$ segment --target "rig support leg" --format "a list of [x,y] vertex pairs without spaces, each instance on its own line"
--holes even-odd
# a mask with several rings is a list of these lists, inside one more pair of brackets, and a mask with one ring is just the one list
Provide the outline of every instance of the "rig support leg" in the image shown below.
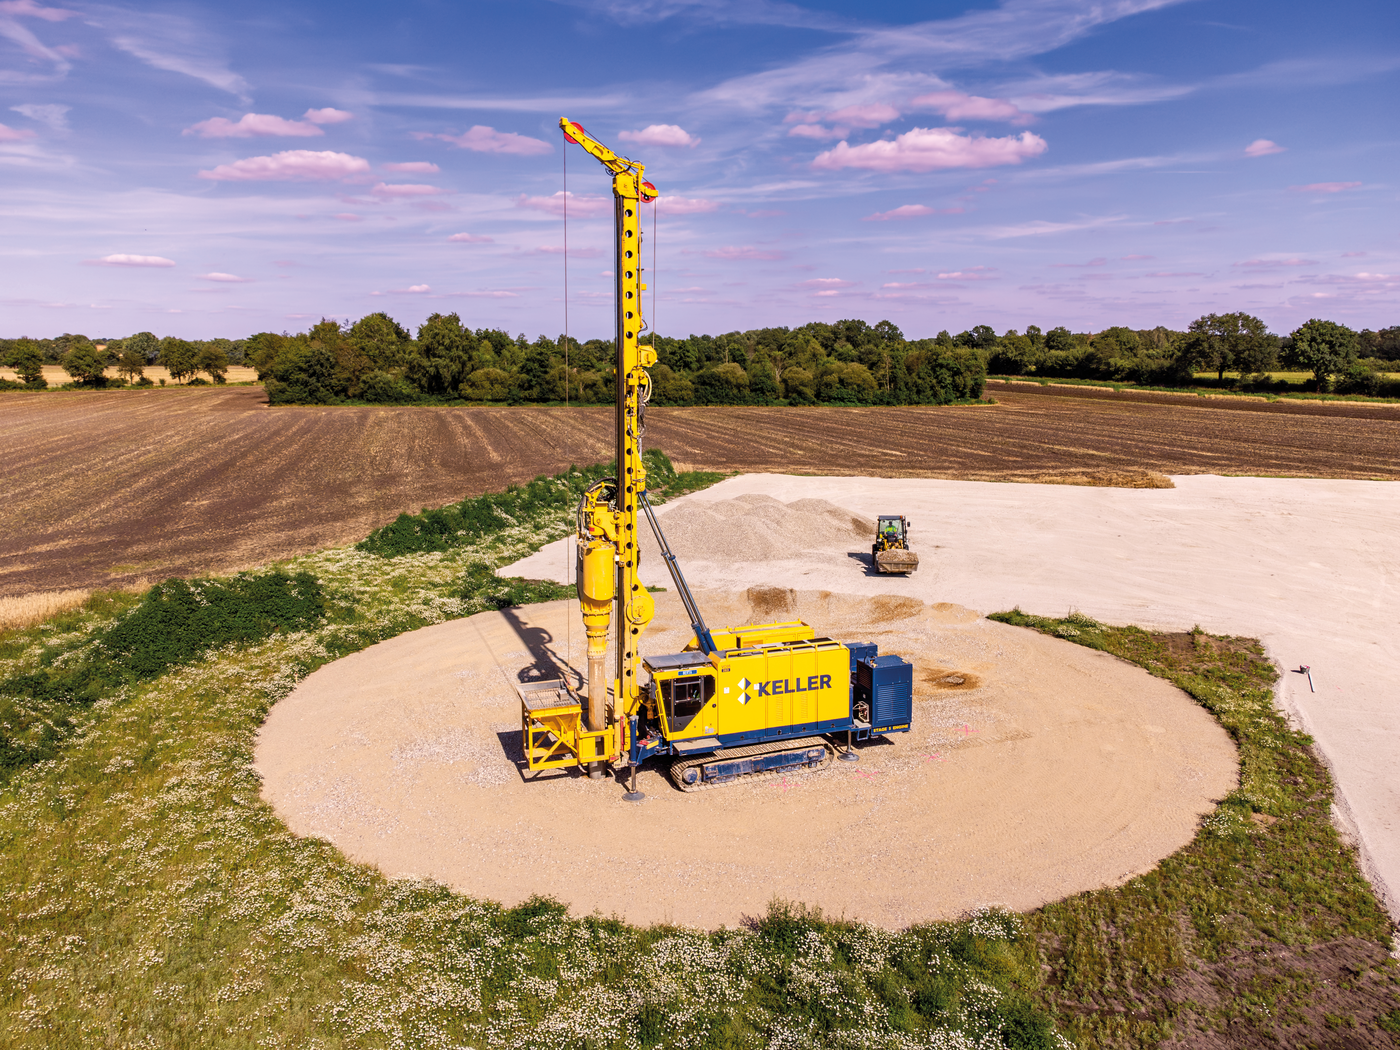
[[848,762],[859,762],[859,756],[853,751],[852,740],[852,732],[848,728],[846,736],[846,746],[843,752],[838,756],[840,760]]
[[636,779],[638,766],[634,764],[630,766],[630,790],[623,795],[625,801],[636,803],[645,799],[646,795],[638,790]]

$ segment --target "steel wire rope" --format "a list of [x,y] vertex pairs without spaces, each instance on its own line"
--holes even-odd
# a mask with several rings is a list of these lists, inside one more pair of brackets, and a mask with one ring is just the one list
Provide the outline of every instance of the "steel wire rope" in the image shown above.
[[[561,127],[563,166],[563,307],[565,371],[564,375],[565,393],[564,446],[565,458],[569,460],[569,422],[568,417],[570,376],[568,305],[568,221],[567,159],[569,139],[566,131]],[[573,652],[572,644],[573,601],[566,593],[566,630],[565,673],[572,669]],[[565,586],[570,585],[573,547],[577,541],[575,532],[571,530],[564,547],[565,561]]]

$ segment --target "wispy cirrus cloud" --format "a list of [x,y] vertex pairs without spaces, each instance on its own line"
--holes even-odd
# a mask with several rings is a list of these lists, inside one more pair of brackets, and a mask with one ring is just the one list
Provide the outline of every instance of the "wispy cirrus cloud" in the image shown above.
[[420,140],[437,139],[476,152],[525,156],[538,155],[553,152],[554,148],[549,142],[511,132],[501,132],[489,126],[475,125],[466,132],[459,134],[413,132],[413,137]]
[[1001,138],[965,135],[952,128],[914,128],[892,140],[883,140],[852,146],[843,141],[834,148],[818,155],[812,162],[812,168],[831,171],[853,168],[882,172],[923,172],[956,168],[981,168],[1016,164],[1042,153],[1049,147],[1044,139],[1030,132]]
[[45,125],[55,132],[65,132],[69,130],[67,115],[71,107],[59,104],[21,104],[10,107],[12,111],[22,114],[32,120]]
[[719,207],[719,203],[715,201],[701,198],[690,198],[663,195],[657,199],[656,204],[658,214],[669,215],[679,215],[708,213],[716,211]]
[[447,241],[451,243],[494,243],[494,239],[488,236],[482,235],[476,235],[465,232],[461,232],[447,237]]
[[429,162],[398,162],[381,164],[380,169],[388,172],[408,174],[434,174],[440,171],[439,165]]
[[961,207],[952,207],[941,209],[936,209],[920,204],[913,204],[900,206],[885,212],[879,212],[863,217],[862,221],[871,222],[880,222],[918,218],[930,215],[941,214],[965,214],[965,209]]
[[859,23],[828,13],[777,0],[555,0],[569,6],[585,8],[591,12],[609,17],[623,25],[651,24],[668,19],[686,19],[703,23],[725,25],[745,24],[770,25],[835,32],[849,32],[859,28]]
[[199,172],[198,178],[214,181],[326,181],[337,180],[368,172],[371,166],[366,159],[340,152],[328,151],[292,150],[269,155],[247,158]]
[[253,279],[217,271],[199,275],[199,279],[216,283],[253,283]]
[[544,212],[552,215],[563,216],[567,213],[576,217],[595,217],[604,215],[612,211],[613,203],[611,198],[595,195],[578,196],[570,192],[560,191],[551,196],[545,197],[522,194],[516,200],[517,207]]
[[[29,58],[49,63],[51,67],[51,76],[63,76],[73,68],[62,47],[50,47],[42,42],[31,30],[20,22],[20,18],[34,18],[52,23],[64,21],[75,16],[77,12],[43,5],[30,0],[0,0],[0,36],[14,42]],[[23,72],[15,71],[0,79],[22,81],[32,78]]]
[[618,137],[621,141],[644,145],[668,147],[694,147],[700,143],[701,139],[692,135],[676,124],[653,124],[638,131],[625,130],[618,133]]
[[866,24],[852,29],[847,40],[822,48],[795,61],[760,72],[732,78],[698,95],[699,103],[718,103],[749,110],[794,103],[811,109],[818,98],[830,97],[836,104],[820,108],[835,109],[841,104],[891,102],[895,99],[946,89],[947,83],[927,72],[933,62],[945,69],[975,67],[1054,51],[1114,21],[1181,3],[1186,0],[1104,0],[1092,4],[1076,0],[1006,0],[1000,6],[955,17],[893,27]]
[[1358,180],[1348,182],[1322,182],[1289,187],[1293,192],[1316,194],[1338,194],[1359,188],[1364,184]]
[[20,142],[35,138],[36,134],[32,129],[16,129],[0,123],[0,143],[7,142]]
[[381,181],[371,189],[370,193],[375,196],[387,198],[421,198],[448,194],[452,191],[435,186],[426,184],[387,184]]
[[774,261],[786,258],[786,253],[779,250],[761,249],[746,245],[744,246],[726,246],[714,249],[703,251],[703,255],[708,258],[730,261],[743,260]]
[[113,46],[154,68],[187,76],[244,99],[246,104],[250,84],[243,77],[229,69],[222,40],[192,19],[167,9],[149,11],[106,5],[89,5],[85,8],[90,23],[105,33]]
[[1231,264],[1237,268],[1253,269],[1255,270],[1294,267],[1317,265],[1317,261],[1295,257],[1288,258],[1255,258]]

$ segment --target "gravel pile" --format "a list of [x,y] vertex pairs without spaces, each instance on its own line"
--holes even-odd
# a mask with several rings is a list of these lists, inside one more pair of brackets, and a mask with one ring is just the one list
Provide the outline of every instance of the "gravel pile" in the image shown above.
[[[691,562],[731,563],[773,560],[835,550],[859,549],[872,541],[874,523],[854,516],[851,512],[823,499],[805,498],[787,504],[773,497],[757,493],[717,502],[686,501],[658,517],[672,550],[683,564]],[[660,561],[658,545],[649,527],[642,522],[643,565]]]

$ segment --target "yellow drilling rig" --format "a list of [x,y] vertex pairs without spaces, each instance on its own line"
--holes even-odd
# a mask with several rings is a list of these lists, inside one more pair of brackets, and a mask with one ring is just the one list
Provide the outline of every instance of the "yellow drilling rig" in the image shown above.
[[[615,154],[574,121],[559,120],[566,141],[580,146],[612,173],[616,231],[616,472],[585,490],[577,515],[577,589],[587,641],[587,685],[583,697],[564,679],[522,685],[522,748],[531,771],[584,766],[592,777],[602,777],[606,766],[632,775],[627,800],[639,801],[635,771],[650,758],[670,758],[670,779],[685,792],[738,780],[821,769],[835,757],[857,761],[851,742],[909,729],[912,717],[912,665],[896,655],[880,655],[875,644],[847,644],[820,636],[802,620],[709,630],[649,503],[640,443],[656,351],[640,342],[643,320],[640,204],[656,201],[658,190],[644,178],[644,165]],[[641,656],[641,639],[654,614],[653,599],[640,578],[639,511],[654,534],[695,633],[681,653]],[[606,669],[609,633],[615,634],[616,670],[610,678]]]

